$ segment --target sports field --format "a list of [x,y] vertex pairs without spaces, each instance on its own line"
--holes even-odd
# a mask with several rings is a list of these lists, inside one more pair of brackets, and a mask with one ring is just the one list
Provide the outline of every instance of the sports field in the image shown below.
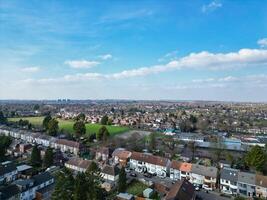
[[[14,118],[8,118],[9,121],[19,121],[20,119],[27,120],[31,123],[36,126],[41,126],[44,117],[18,117]],[[59,129],[63,129],[66,132],[72,133],[74,132],[73,127],[74,121],[72,120],[65,120],[57,119],[59,122]],[[123,133],[129,130],[129,128],[120,126],[114,126],[106,125],[107,128],[110,133],[110,135],[114,135],[118,134]],[[93,124],[87,123],[86,126],[86,133],[88,134],[97,133],[99,129],[102,125],[100,124]]]

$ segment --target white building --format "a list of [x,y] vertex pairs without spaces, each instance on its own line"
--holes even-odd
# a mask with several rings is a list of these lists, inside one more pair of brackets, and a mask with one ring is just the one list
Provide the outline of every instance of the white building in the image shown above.
[[238,183],[237,185],[238,180],[238,176],[239,170],[230,168],[224,168],[221,170],[220,185],[221,192],[228,194],[237,194],[238,192]]
[[77,155],[81,152],[82,148],[82,145],[78,142],[73,141],[64,139],[58,139],[55,143],[55,147],[56,149],[60,149],[61,152],[69,152],[74,154]]
[[238,193],[241,195],[249,197],[254,197],[256,194],[256,179],[255,174],[243,172],[239,172],[238,175]]
[[101,173],[102,176],[105,181],[117,182],[119,178],[119,175],[120,169],[116,166],[105,165],[102,170]]
[[170,171],[170,178],[173,180],[180,180],[180,167],[182,163],[178,161],[174,160],[172,162],[171,160]]
[[207,190],[212,190],[216,188],[217,174],[218,171],[216,167],[208,167],[201,165],[196,164],[192,164],[191,176],[190,177],[190,182],[194,184],[201,185]]
[[36,191],[46,188],[50,186],[54,183],[54,178],[47,172],[40,174],[34,176],[30,179],[21,179],[17,180],[10,185],[5,187],[0,188],[0,199],[5,199],[28,200],[32,200],[36,198]]
[[88,160],[84,160],[80,158],[73,158],[71,159],[65,163],[65,167],[75,171],[78,172],[86,172],[86,171],[89,167],[91,165],[92,161]]
[[170,164],[170,160],[166,158],[161,157],[152,155],[151,154],[135,152],[132,152],[130,159],[130,166],[133,170],[134,169],[139,172],[148,172],[153,174],[156,173],[158,177],[159,176],[166,177],[167,173],[169,170]]

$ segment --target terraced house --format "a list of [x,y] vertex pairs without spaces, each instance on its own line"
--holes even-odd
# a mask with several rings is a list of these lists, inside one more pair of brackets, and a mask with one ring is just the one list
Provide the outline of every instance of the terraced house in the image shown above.
[[221,192],[228,194],[234,195],[238,193],[238,174],[239,170],[231,168],[224,168],[221,170],[220,179],[220,186]]
[[238,175],[238,193],[241,195],[249,197],[254,197],[256,194],[256,178],[255,174],[244,172],[239,172]]
[[194,184],[202,185],[204,189],[208,190],[212,190],[216,188],[217,174],[218,171],[216,167],[208,167],[201,165],[196,164],[192,164],[191,174],[190,178],[190,182]]
[[17,167],[16,168],[15,164],[9,162],[5,162],[0,164],[0,184],[3,184],[11,182],[15,180],[17,176],[18,172]]
[[133,170],[134,169],[139,172],[148,172],[153,174],[155,173],[158,175],[156,176],[166,177],[169,170],[170,164],[170,160],[166,158],[161,157],[152,155],[153,154],[142,153],[136,152],[132,152],[130,159],[130,166]]
[[86,172],[87,168],[88,169],[92,162],[89,160],[84,160],[80,158],[73,158],[71,159],[65,163],[65,167],[75,171],[78,172]]
[[180,168],[182,164],[183,163],[175,160],[173,160],[172,162],[171,160],[170,171],[170,178],[173,180],[180,180],[181,176],[180,178],[181,175],[179,174],[181,173]]
[[267,198],[267,176],[263,176],[263,175],[256,174],[255,178],[256,184],[256,196],[259,197]]
[[[48,189],[52,190],[53,187],[50,187],[54,184],[54,179],[52,175],[47,172],[44,173],[36,175],[29,179],[19,179],[14,182],[10,185],[1,188],[0,191],[0,199],[13,199],[28,200],[32,200],[36,198],[36,197],[37,192],[39,192],[44,189]],[[50,199],[50,197],[47,198]]]
[[190,163],[182,163],[180,166],[180,180],[183,179],[191,180],[190,179],[192,168],[192,164]]

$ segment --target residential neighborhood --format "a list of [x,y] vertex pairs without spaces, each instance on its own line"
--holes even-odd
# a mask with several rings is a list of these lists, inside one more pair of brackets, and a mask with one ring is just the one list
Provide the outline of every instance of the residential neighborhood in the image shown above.
[[97,0],[0,0],[0,200],[267,200],[267,0]]

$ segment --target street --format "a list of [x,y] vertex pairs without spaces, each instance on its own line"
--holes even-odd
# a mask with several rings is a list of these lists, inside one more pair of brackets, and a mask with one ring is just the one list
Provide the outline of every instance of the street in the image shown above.
[[221,194],[214,192],[205,193],[207,192],[203,190],[199,191],[196,191],[197,196],[201,197],[203,200],[230,200],[231,198],[219,196]]

